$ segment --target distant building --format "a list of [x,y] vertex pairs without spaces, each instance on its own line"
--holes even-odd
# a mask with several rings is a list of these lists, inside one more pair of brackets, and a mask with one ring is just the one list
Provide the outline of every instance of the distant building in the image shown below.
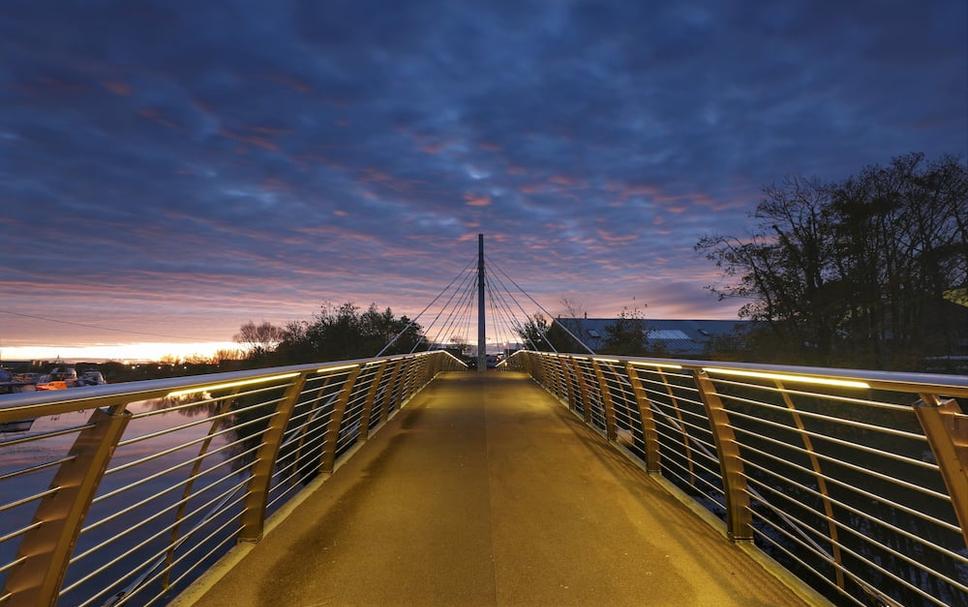
[[[756,323],[751,321],[733,320],[699,320],[653,319],[643,319],[647,346],[651,348],[662,348],[669,356],[688,357],[700,357],[708,352],[710,344],[717,338],[723,338],[747,334]],[[597,352],[604,348],[607,331],[606,327],[617,322],[617,318],[559,318],[553,320],[570,331],[592,350]]]

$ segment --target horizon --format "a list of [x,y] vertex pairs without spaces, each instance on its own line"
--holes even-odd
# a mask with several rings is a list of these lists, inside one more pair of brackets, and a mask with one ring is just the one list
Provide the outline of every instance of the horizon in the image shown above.
[[24,4],[0,12],[0,198],[5,208],[0,220],[0,350],[5,358],[55,352],[115,354],[107,358],[149,359],[165,346],[175,355],[211,354],[249,320],[277,324],[309,318],[324,302],[370,304],[413,317],[475,252],[476,233],[486,233],[488,253],[553,313],[563,312],[563,299],[598,317],[611,317],[635,302],[654,318],[735,319],[743,300],[721,300],[705,288],[725,280],[718,268],[692,248],[701,236],[719,232],[745,237],[762,188],[794,174],[833,182],[911,151],[968,158],[968,6],[952,0],[929,5],[797,2],[766,6],[596,6],[575,2],[469,7],[426,1],[369,8],[358,3],[322,7],[290,1],[257,8],[228,1],[201,6],[175,3],[123,8],[82,3]]

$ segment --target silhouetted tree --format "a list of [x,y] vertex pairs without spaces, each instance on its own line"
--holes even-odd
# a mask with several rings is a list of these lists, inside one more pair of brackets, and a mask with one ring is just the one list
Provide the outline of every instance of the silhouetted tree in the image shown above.
[[338,306],[324,304],[311,321],[293,321],[286,325],[279,344],[274,353],[275,360],[281,364],[364,358],[372,357],[399,334],[398,338],[385,354],[407,353],[415,349],[425,349],[426,343],[419,343],[422,339],[421,327],[404,316],[397,318],[389,307],[380,312],[373,303],[364,313],[352,303],[347,302]]
[[241,326],[238,334],[233,337],[234,341],[245,347],[248,358],[262,358],[275,349],[282,339],[284,334],[284,330],[265,321],[259,324],[250,321]]
[[953,353],[959,332],[964,332],[964,311],[944,301],[944,293],[968,284],[968,169],[956,159],[948,157],[928,163],[920,153],[897,157],[886,167],[872,166],[840,182],[828,183],[794,177],[764,190],[765,195],[753,215],[755,224],[749,238],[719,235],[702,238],[695,247],[718,265],[730,282],[725,286],[712,289],[722,297],[740,297],[752,300],[740,309],[741,317],[763,321],[771,334],[750,337],[752,342],[776,348],[765,355],[795,361],[890,368],[916,366],[924,355]]

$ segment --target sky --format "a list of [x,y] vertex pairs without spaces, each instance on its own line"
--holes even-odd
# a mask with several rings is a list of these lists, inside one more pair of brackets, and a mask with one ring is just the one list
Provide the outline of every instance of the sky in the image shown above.
[[906,152],[968,156],[968,14],[964,1],[637,2],[495,1],[480,3],[409,1],[136,2],[7,0],[0,5],[0,351],[5,358],[57,355],[135,358],[164,350],[182,354],[224,346],[244,321],[307,319],[324,302],[372,302],[414,315],[476,254],[476,233],[486,233],[488,254],[554,314],[565,297],[593,316],[611,316],[633,302],[655,318],[734,318],[741,301],[720,301],[704,287],[722,280],[714,265],[692,249],[702,234],[745,234],[762,187],[794,174],[834,180]]

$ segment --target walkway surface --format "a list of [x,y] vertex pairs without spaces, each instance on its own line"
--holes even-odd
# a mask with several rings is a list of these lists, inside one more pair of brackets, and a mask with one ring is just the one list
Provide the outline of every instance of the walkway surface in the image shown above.
[[664,605],[754,606],[802,605],[782,584],[666,492],[522,374],[490,372],[484,378],[472,373],[448,373],[434,381],[204,596],[198,605],[209,607],[361,605]]

